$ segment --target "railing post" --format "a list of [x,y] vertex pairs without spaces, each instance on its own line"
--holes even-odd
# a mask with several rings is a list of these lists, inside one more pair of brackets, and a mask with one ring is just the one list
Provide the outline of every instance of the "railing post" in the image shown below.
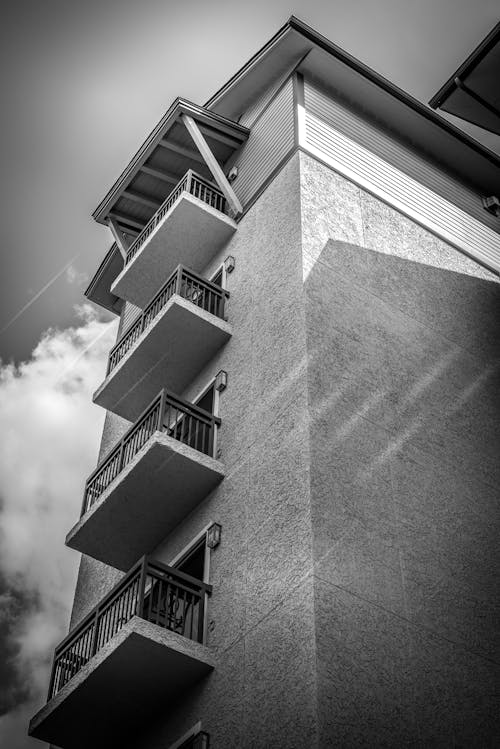
[[186,191],[191,194],[191,190],[192,182],[193,170],[189,169],[186,176],[187,176],[186,185]]
[[51,673],[49,684],[48,695],[47,701],[48,701],[53,697],[52,692],[53,690],[55,677],[57,661],[56,654],[56,650],[54,650],[54,657],[53,657]]
[[204,643],[205,616],[206,600],[207,594],[204,588],[200,593],[200,607],[198,621],[198,637],[197,639],[199,643]]
[[99,619],[100,607],[98,606],[95,613],[94,620],[94,628],[90,652],[90,657],[96,654],[97,650]]
[[87,481],[85,485],[83,497],[81,513],[81,517],[85,514],[86,510],[86,505],[87,503],[89,486],[88,481]]
[[120,443],[119,455],[118,464],[118,474],[123,469],[124,449],[124,439],[122,439]]
[[166,392],[164,388],[161,393],[160,400],[159,412],[158,417],[158,431],[163,431],[163,422],[165,410],[166,398]]
[[175,289],[175,293],[180,296],[181,296],[182,283],[182,272],[183,268],[180,264],[177,268],[177,275]]
[[143,609],[144,605],[144,600],[145,588],[147,572],[147,565],[148,559],[145,555],[142,560],[139,580],[138,599],[137,604],[136,615],[142,618]]

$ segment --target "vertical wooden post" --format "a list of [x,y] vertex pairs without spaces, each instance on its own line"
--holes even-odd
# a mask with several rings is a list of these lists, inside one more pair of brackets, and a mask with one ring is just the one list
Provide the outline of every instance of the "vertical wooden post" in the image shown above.
[[165,412],[166,392],[164,388],[161,393],[160,399],[160,403],[158,419],[158,431],[163,431],[163,423]]
[[177,295],[181,296],[182,274],[182,265],[178,265],[177,270],[177,274],[175,292]]
[[90,652],[90,657],[92,657],[97,651],[98,632],[99,624],[99,616],[100,610],[99,605],[96,609],[94,619],[94,631],[93,631],[91,647]]
[[148,560],[147,556],[142,557],[141,567],[139,581],[138,598],[136,610],[136,615],[142,618],[143,613],[144,601],[145,588],[147,572],[147,566]]

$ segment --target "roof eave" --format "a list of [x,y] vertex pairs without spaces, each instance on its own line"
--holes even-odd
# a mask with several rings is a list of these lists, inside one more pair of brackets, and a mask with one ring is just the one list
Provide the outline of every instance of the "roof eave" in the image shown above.
[[105,217],[117,199],[121,191],[128,185],[165,134],[174,124],[182,114],[187,114],[196,120],[228,133],[243,145],[250,133],[249,129],[218,114],[210,111],[178,96],[171,106],[141,146],[120,176],[92,214],[93,218],[100,223],[106,224]]

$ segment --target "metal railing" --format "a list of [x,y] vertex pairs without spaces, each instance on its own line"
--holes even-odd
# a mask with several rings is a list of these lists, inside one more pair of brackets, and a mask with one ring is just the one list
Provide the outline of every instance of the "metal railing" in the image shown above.
[[94,504],[113,481],[153,435],[157,431],[162,431],[177,440],[209,456],[213,456],[215,431],[221,423],[220,418],[189,402],[163,389],[101,464],[91,475],[86,483],[81,515],[83,516]]
[[176,294],[223,320],[224,316],[225,299],[230,295],[219,286],[205,279],[184,266],[179,265],[133,324],[123,335],[111,350],[108,361],[107,376],[124,357],[143,333],[152,323],[162,310],[172,296]]
[[210,585],[145,556],[133,567],[115,587],[55,649],[48,696],[48,700],[55,696],[106,643],[134,616],[138,616],[161,627],[178,633],[187,638],[202,643],[204,635],[205,597],[213,591]]
[[192,170],[188,170],[171,192],[150,220],[127,250],[125,264],[129,263],[137,253],[146,240],[151,234],[183,192],[187,192],[202,201],[221,212],[225,212],[226,201],[222,192],[215,186]]

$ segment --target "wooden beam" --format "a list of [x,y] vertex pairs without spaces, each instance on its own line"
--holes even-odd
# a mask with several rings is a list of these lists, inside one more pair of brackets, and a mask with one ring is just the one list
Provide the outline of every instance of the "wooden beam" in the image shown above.
[[186,114],[182,114],[182,119],[195,144],[202,155],[215,180],[232,208],[237,214],[242,212],[242,206],[240,202],[202,134],[194,120]]
[[117,246],[124,260],[126,259],[127,251],[129,244],[127,239],[123,235],[122,230],[115,219],[111,217],[108,217],[107,222]]
[[147,165],[142,165],[139,170],[144,172],[144,173],[173,185],[176,185],[180,180],[180,178],[176,176],[159,170],[155,168],[151,167]]
[[156,211],[160,206],[162,202],[154,198],[143,194],[139,192],[133,191],[128,189],[123,191],[122,196],[130,199],[148,207],[152,208]]
[[228,135],[222,133],[214,129],[199,122],[197,122],[199,129],[205,136],[218,141],[235,149],[239,148],[242,144],[241,141]]
[[138,229],[140,232],[144,228],[144,224],[142,224],[136,220],[124,214],[120,213],[116,211],[111,211],[108,215],[109,218],[115,219],[118,223],[125,224]]
[[186,148],[163,139],[159,143],[159,145],[166,149],[185,157],[202,164],[206,164],[204,158],[196,151]]

